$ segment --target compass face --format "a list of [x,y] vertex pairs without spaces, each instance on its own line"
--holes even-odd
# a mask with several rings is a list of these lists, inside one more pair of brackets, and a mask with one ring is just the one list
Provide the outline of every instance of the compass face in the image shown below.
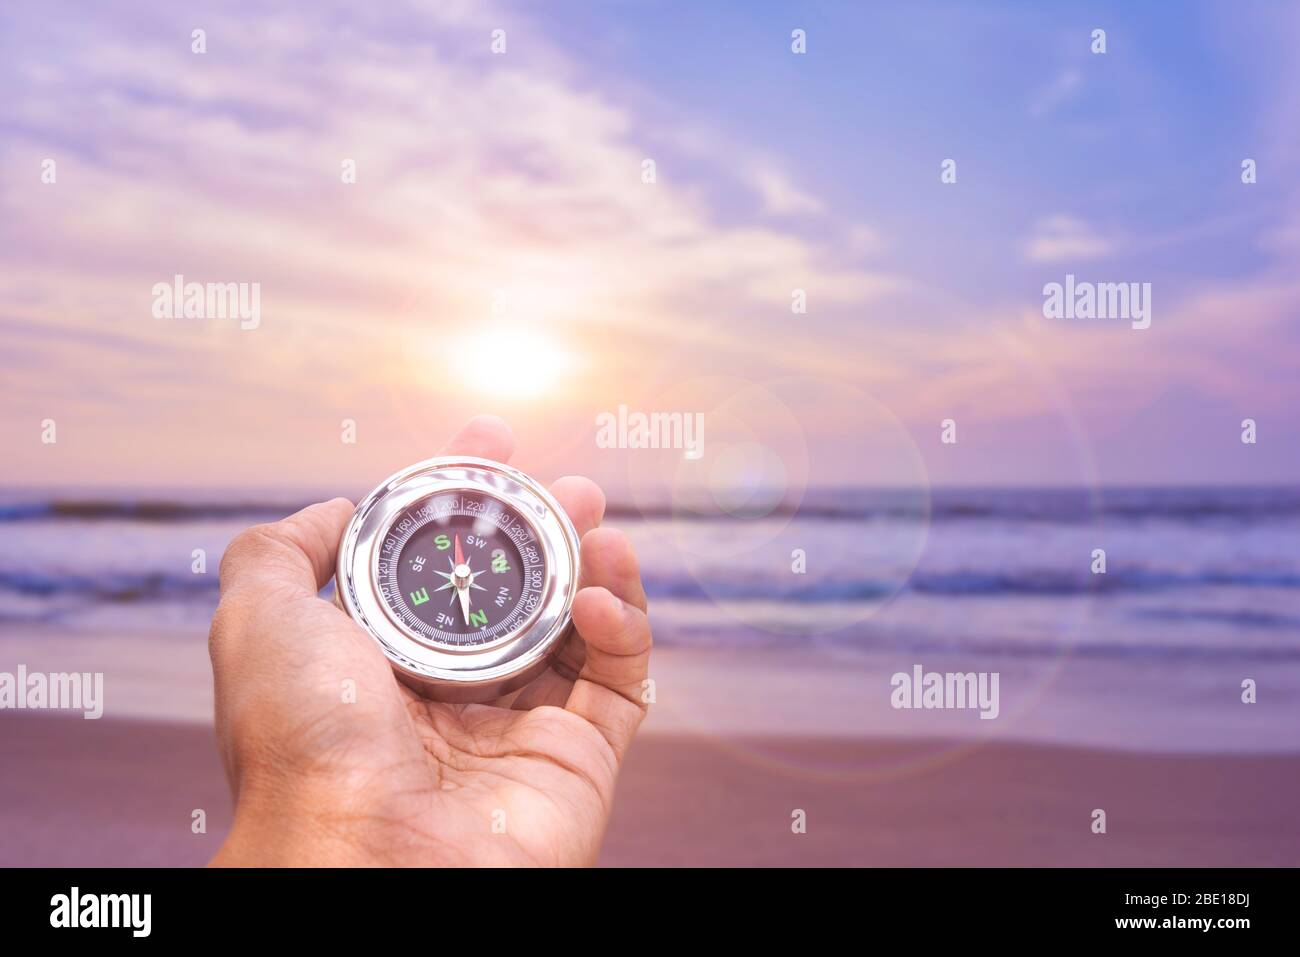
[[409,633],[433,647],[468,649],[495,644],[514,635],[527,625],[542,599],[547,570],[544,555],[533,527],[514,507],[483,491],[455,490],[432,495],[401,511],[384,534],[377,556],[376,585],[389,615]]

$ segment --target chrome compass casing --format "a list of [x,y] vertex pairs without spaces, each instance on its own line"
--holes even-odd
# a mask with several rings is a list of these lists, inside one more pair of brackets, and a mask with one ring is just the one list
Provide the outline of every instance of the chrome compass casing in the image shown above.
[[[490,460],[453,455],[420,462],[389,477],[360,501],[340,543],[336,582],[336,602],[377,642],[400,680],[427,698],[452,702],[485,702],[523,687],[544,672],[571,633],[571,612],[579,578],[579,542],[575,529],[561,507],[544,487],[521,471]],[[440,638],[441,632],[415,617],[404,600],[395,569],[411,537],[463,503],[485,512],[476,521],[525,551],[533,559],[528,596],[519,596],[508,629],[499,635],[485,625],[479,639],[471,631],[462,642]],[[456,614],[455,597],[471,588],[490,594],[475,578],[488,579],[488,568],[458,581],[449,573],[435,570],[431,583],[447,580],[434,595],[453,587],[450,615]],[[453,572],[470,567],[448,557]],[[471,617],[470,604],[464,604],[467,625]],[[461,539],[456,537],[456,554],[461,553]],[[487,610],[473,612],[486,618]]]

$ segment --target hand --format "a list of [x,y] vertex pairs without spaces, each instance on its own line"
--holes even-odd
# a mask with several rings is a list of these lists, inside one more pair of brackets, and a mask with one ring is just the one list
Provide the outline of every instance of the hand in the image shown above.
[[[219,748],[237,801],[234,823],[214,865],[583,865],[595,863],[610,811],[618,767],[645,712],[642,697],[652,639],[635,555],[620,532],[598,528],[604,509],[604,494],[586,478],[562,478],[551,489],[581,535],[581,584],[573,605],[575,632],[554,667],[521,691],[485,705],[428,702],[397,681],[377,644],[341,610],[316,595],[334,574],[337,546],[354,507],[345,498],[313,505],[279,522],[252,527],[232,541],[221,562],[221,598],[210,631]],[[506,461],[513,448],[513,436],[501,420],[479,416],[442,452]]]

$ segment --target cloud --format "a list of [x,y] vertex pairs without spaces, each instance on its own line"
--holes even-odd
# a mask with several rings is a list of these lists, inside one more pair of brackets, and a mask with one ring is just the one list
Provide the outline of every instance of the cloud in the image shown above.
[[1034,233],[1025,243],[1024,254],[1029,261],[1039,263],[1057,263],[1100,258],[1113,254],[1120,246],[1115,239],[1097,233],[1086,222],[1064,215],[1055,215],[1042,220],[1036,225]]
[[[109,9],[84,10],[57,31],[47,11],[13,7],[0,14],[0,30],[9,40],[0,80],[13,97],[0,131],[0,158],[8,168],[37,170],[47,155],[58,160],[58,185],[11,191],[2,198],[7,230],[28,240],[0,251],[0,296],[24,331],[20,342],[0,328],[0,350],[19,347],[34,360],[7,372],[23,400],[5,411],[18,419],[73,403],[96,379],[114,399],[93,411],[106,444],[175,434],[179,461],[225,474],[253,459],[284,464],[287,436],[313,429],[336,407],[359,419],[391,420],[391,396],[402,389],[447,397],[462,378],[439,368],[437,344],[484,326],[504,292],[506,325],[528,326],[586,359],[591,380],[564,383],[572,391],[619,388],[629,397],[662,366],[679,376],[708,373],[736,328],[726,318],[789,314],[791,289],[804,287],[819,308],[867,302],[894,287],[894,278],[863,270],[835,240],[833,217],[825,233],[719,213],[720,192],[758,189],[765,212],[787,215],[819,211],[822,206],[742,142],[716,143],[711,160],[671,153],[676,129],[667,131],[657,184],[642,183],[640,166],[657,131],[627,102],[578,80],[575,64],[520,15],[477,6],[411,3],[371,9],[341,2],[278,12],[250,6],[220,7],[204,17],[208,53],[190,52],[191,16],[158,2],[149,14],[126,19]],[[261,283],[262,327],[248,334],[213,323],[153,319],[149,290],[178,273],[193,281]],[[812,364],[833,351],[810,333],[806,353],[792,358],[787,341],[756,334],[737,351],[737,372]],[[506,56],[491,55],[487,38],[504,22],[511,38]],[[264,421],[276,409],[264,441],[250,438],[247,423]],[[103,334],[124,345],[108,356],[92,345]],[[356,184],[341,181],[343,160],[356,160]],[[700,339],[713,347],[681,353],[681,343]],[[88,443],[78,466],[97,462]],[[695,128],[706,155],[709,130]],[[203,447],[182,437],[207,434]]]
[[[662,159],[659,183],[641,183],[644,131],[625,106],[576,85],[558,52],[530,33],[531,54],[491,56],[485,38],[500,18],[489,12],[414,3],[385,19],[341,3],[334,11],[356,33],[343,56],[334,17],[242,11],[238,20],[215,17],[207,25],[209,54],[200,57],[175,38],[183,17],[155,36],[126,37],[109,16],[70,34],[60,46],[61,66],[36,69],[37,43],[11,69],[9,87],[23,90],[12,112],[13,154],[41,155],[51,141],[75,137],[76,153],[53,150],[61,161],[60,204],[36,189],[13,198],[11,226],[40,223],[49,245],[7,253],[10,264],[25,270],[25,289],[43,288],[46,304],[58,300],[69,279],[123,313],[139,309],[139,289],[174,272],[204,272],[200,279],[261,281],[268,301],[319,323],[342,322],[364,309],[373,328],[431,319],[393,314],[383,304],[415,297],[461,312],[485,309],[493,289],[510,288],[527,321],[617,322],[631,299],[643,306],[710,298],[724,285],[743,297],[735,307],[768,307],[774,286],[783,302],[796,284],[845,302],[869,298],[886,285],[850,264],[835,245],[800,232],[747,222],[721,222],[711,211],[709,182],[729,174],[736,143],[710,168]],[[742,183],[759,191],[765,211],[785,215],[818,211],[822,205],[767,164]],[[339,182],[344,158],[357,161],[357,184]],[[237,34],[240,56],[221,55]],[[141,338],[157,340],[156,330],[137,325]]]
[[818,199],[798,189],[781,173],[769,167],[760,167],[751,174],[750,181],[760,196],[765,211],[777,215],[815,214],[824,211],[824,204]]
[[1029,108],[1030,115],[1037,118],[1043,118],[1053,113],[1061,106],[1073,98],[1083,87],[1083,74],[1076,68],[1067,68],[1056,75],[1050,83],[1038,91],[1031,100]]
[[[1104,423],[1155,387],[1201,388],[1218,403],[1251,389],[1262,408],[1279,410],[1294,388],[1283,374],[1297,289],[1280,275],[1244,276],[1217,289],[1188,290],[1180,277],[1155,270],[1157,312],[1148,333],[1051,325],[1021,293],[983,283],[927,283],[898,273],[925,269],[939,224],[910,214],[866,222],[819,195],[816,159],[775,158],[735,129],[631,86],[631,74],[600,74],[518,12],[471,4],[318,4],[282,12],[231,2],[204,16],[209,53],[190,53],[191,14],[160,2],[136,14],[56,2],[0,9],[0,83],[10,93],[0,131],[0,163],[33,178],[0,194],[8,242],[0,251],[0,344],[10,401],[0,420],[16,436],[45,416],[77,415],[58,451],[66,475],[129,480],[148,467],[221,481],[360,475],[407,461],[427,429],[499,398],[487,388],[463,394],[475,372],[449,368],[452,338],[498,324],[527,326],[576,360],[557,393],[499,410],[542,435],[589,420],[591,404],[635,403],[666,383],[714,373],[756,378],[795,372],[862,383],[927,424],[964,407],[1001,421],[1034,414],[1006,342],[1049,369]],[[1034,263],[1071,263],[1150,247],[1150,230],[1118,208],[1101,224],[1063,213],[1040,218],[1025,237],[984,221],[953,254],[954,270],[978,261],[974,248]],[[263,321],[257,332],[151,318],[150,288],[178,272],[195,281],[260,281]],[[1266,251],[1293,262],[1298,207],[1285,195]],[[1066,70],[1034,103],[1044,117],[1078,94],[1084,81]],[[338,451],[334,431],[343,416],[361,422],[365,456]],[[39,453],[20,452],[10,481],[44,481],[49,472]],[[1282,183],[1297,153],[1285,138],[1260,167]],[[1171,225],[1173,238],[1221,232],[1217,219]],[[1059,210],[1048,188],[1035,186],[1024,208]],[[492,56],[487,41],[494,27],[509,30],[509,54]],[[40,159],[58,159],[58,186],[39,186]],[[790,313],[792,289],[807,289],[809,313]],[[653,155],[660,181],[642,184],[641,161]],[[342,159],[357,160],[357,184],[340,182]],[[120,448],[165,449],[167,456],[120,455]],[[1279,109],[1276,135],[1295,137]],[[913,247],[896,247],[913,220]]]

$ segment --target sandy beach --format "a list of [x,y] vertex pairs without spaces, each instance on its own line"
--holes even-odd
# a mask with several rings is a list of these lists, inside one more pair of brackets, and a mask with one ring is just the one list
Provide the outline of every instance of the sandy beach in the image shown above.
[[[772,740],[743,742],[747,750],[681,734],[649,733],[637,741],[625,766],[601,862],[608,866],[730,865],[1195,866],[1295,865],[1300,859],[1300,830],[1289,791],[1300,774],[1300,755],[1231,756],[1118,753],[1042,745],[992,743],[970,753],[956,753],[933,768],[883,775],[801,774],[788,765],[753,758],[779,750]],[[215,850],[230,823],[231,804],[210,728],[201,725],[9,713],[0,716],[0,865],[90,866],[203,865]],[[887,765],[917,743],[799,737],[780,742],[779,753],[797,756],[803,766],[859,768]],[[1108,834],[1094,836],[1088,827],[1092,807],[1107,809]],[[795,807],[807,811],[807,833],[792,834],[789,820]],[[207,813],[207,833],[191,833],[191,814],[198,807]]]

